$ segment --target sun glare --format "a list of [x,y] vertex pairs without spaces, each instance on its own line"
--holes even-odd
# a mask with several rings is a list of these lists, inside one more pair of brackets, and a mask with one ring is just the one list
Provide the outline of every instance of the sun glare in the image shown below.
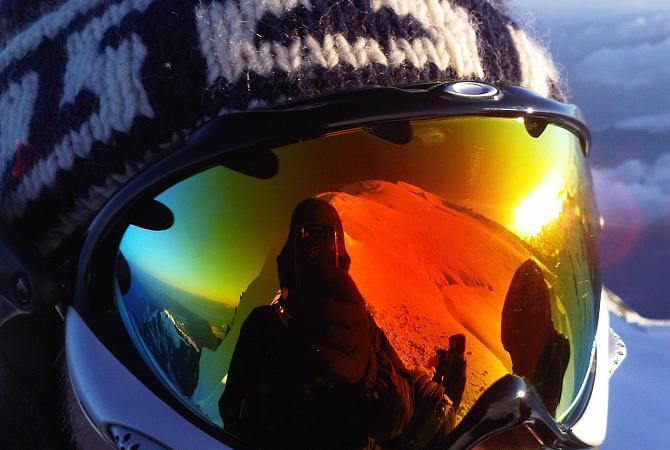
[[531,238],[539,234],[543,227],[558,217],[562,209],[565,195],[562,191],[564,179],[561,170],[552,170],[540,184],[523,199],[515,211],[514,227],[518,234],[525,238]]

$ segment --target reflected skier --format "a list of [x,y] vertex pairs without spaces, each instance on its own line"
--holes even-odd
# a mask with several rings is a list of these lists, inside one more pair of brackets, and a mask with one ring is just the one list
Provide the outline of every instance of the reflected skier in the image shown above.
[[231,361],[225,391],[218,402],[225,429],[262,448],[326,448],[330,449],[399,448],[436,448],[453,426],[455,409],[443,386],[433,380],[425,372],[407,370],[385,335],[365,308],[365,301],[348,272],[351,260],[346,250],[341,219],[333,206],[323,200],[312,198],[299,202],[292,214],[289,236],[277,260],[281,297],[275,304],[255,308],[244,323]]

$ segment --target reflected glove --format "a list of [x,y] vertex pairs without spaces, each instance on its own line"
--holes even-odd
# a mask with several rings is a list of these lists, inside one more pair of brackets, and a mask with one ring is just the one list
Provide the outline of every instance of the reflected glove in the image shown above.
[[402,441],[397,448],[416,450],[423,449],[430,445],[432,449],[435,445],[439,447],[444,438],[454,426],[455,418],[453,405],[446,393],[444,387],[434,381],[424,371],[416,371],[412,373],[414,389],[414,414]]

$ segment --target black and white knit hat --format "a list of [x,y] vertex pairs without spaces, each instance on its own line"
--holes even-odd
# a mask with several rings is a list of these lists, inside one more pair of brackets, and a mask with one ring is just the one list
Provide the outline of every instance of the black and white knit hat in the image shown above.
[[25,2],[0,0],[0,38],[5,42],[0,52],[0,218],[31,238],[45,254],[53,252],[89,220],[110,195],[179,136],[212,117],[230,112],[327,92],[368,85],[394,85],[412,82],[475,79],[497,84],[517,84],[560,100],[557,72],[547,53],[509,18],[507,11],[497,1],[473,0],[76,0],[53,2],[30,9]]

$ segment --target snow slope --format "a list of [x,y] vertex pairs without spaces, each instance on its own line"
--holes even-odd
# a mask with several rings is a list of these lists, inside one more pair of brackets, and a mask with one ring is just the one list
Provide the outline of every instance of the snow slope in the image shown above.
[[670,417],[670,378],[670,321],[653,320],[642,317],[623,303],[617,303],[615,298],[615,302],[610,302],[610,325],[623,339],[627,347],[627,357],[610,381],[609,413],[607,435],[601,450],[670,449],[670,433],[667,428]]

